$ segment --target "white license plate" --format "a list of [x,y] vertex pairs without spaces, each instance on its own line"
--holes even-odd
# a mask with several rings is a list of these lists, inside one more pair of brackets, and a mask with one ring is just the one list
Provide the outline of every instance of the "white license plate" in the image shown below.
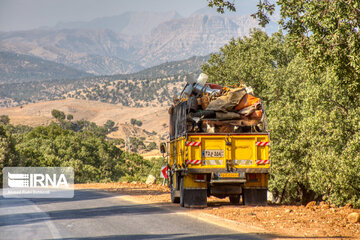
[[224,156],[224,150],[203,150],[203,157],[208,157],[223,158]]

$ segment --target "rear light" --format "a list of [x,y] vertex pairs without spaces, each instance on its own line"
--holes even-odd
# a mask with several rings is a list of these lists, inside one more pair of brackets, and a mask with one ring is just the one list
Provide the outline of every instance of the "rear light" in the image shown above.
[[251,174],[247,174],[247,180],[250,182],[258,182],[259,180],[259,178],[258,174],[254,173],[249,173]]
[[194,175],[195,181],[196,182],[205,182],[206,180],[206,175],[204,174],[196,174]]
[[196,180],[205,180],[205,177],[207,177],[203,174],[195,174],[195,176],[194,176]]

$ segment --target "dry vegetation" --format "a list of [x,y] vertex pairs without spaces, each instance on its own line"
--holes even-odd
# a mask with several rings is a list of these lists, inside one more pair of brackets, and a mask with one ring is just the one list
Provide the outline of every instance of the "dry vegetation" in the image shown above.
[[[159,142],[165,140],[167,136],[168,126],[168,118],[167,107],[153,107],[135,108],[112,104],[93,101],[70,99],[65,100],[47,101],[25,105],[21,107],[14,107],[1,109],[1,113],[10,117],[11,124],[16,125],[20,124],[32,126],[48,125],[51,121],[55,121],[51,114],[51,110],[56,109],[62,111],[66,114],[72,114],[74,117],[74,121],[84,119],[95,123],[100,126],[104,124],[107,120],[111,120],[115,122],[115,129],[107,136],[111,138],[126,138],[126,136],[146,137],[145,143],[152,142],[156,142],[159,146]],[[140,120],[143,123],[141,127],[132,126],[129,121],[133,118]],[[152,151],[146,154],[152,156],[159,156],[159,151]]]

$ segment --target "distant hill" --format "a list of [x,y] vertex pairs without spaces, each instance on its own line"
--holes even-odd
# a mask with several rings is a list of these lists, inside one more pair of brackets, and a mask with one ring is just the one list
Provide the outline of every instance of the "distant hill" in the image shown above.
[[195,78],[201,72],[201,66],[209,59],[209,55],[204,57],[193,57],[186,60],[166,63],[135,73],[109,76],[92,77],[74,80],[58,80],[38,82],[11,83],[5,84],[0,84],[0,107],[5,107],[16,106],[33,102],[71,98],[85,100],[92,100],[115,104],[119,103],[125,106],[138,107],[168,105],[172,100],[172,95],[182,90],[185,80],[189,77]]
[[122,74],[126,74],[136,72],[145,68],[140,65],[136,64],[114,57],[94,55],[86,55],[88,56],[81,57],[68,64],[74,67],[95,75],[103,75]]
[[96,19],[86,22],[62,23],[53,28],[47,28],[27,31],[5,32],[0,35],[0,51],[10,51],[35,56],[51,61],[64,64],[71,67],[97,75],[108,75],[132,73],[153,66],[163,63],[183,60],[194,56],[204,56],[217,51],[232,38],[248,36],[252,28],[259,28],[257,20],[248,15],[226,15],[214,14],[208,11],[200,10],[188,17],[181,17],[175,12],[160,13],[148,12],[130,12],[117,16]]
[[169,12],[127,12],[119,15],[108,17],[97,18],[90,21],[66,22],[62,22],[57,24],[55,28],[59,30],[62,29],[108,29],[115,32],[131,36],[135,35],[136,36],[147,34],[150,34],[151,30],[159,25],[159,24],[164,22],[182,18],[176,11],[171,11]]
[[[188,59],[176,61],[168,62],[152,67],[143,70],[135,73],[129,74],[128,76],[133,79],[154,79],[162,77],[174,76],[179,75],[185,75],[194,73],[198,73],[200,70],[202,65],[208,61],[211,55],[206,56],[194,56]],[[114,77],[118,77],[116,74]]]
[[0,51],[10,51],[28,55],[36,56],[48,60],[63,64],[84,71],[98,75],[106,75],[135,72],[144,69],[140,65],[122,59],[128,59],[134,50],[134,47],[130,46],[128,42],[130,40],[124,38],[109,30],[99,29],[67,29],[63,30],[39,30],[2,33],[0,37]]
[[40,58],[11,52],[0,52],[0,83],[15,83],[37,81],[42,81],[58,79],[76,79],[80,78],[89,77],[93,75],[67,66],[63,64],[56,63],[51,61],[44,60]]

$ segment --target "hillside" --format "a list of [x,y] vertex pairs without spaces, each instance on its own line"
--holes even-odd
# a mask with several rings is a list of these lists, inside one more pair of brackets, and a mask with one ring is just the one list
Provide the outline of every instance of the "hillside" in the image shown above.
[[44,60],[37,57],[9,52],[0,52],[0,83],[15,83],[22,82],[41,81],[45,81],[55,79],[76,79],[80,78],[89,77],[93,75],[67,66],[63,64],[56,63],[51,61]]
[[129,106],[136,107],[163,104],[165,107],[171,100],[173,94],[181,90],[186,77],[192,76],[196,77],[200,73],[201,65],[207,61],[208,57],[193,57],[187,60],[167,63],[132,74],[95,77],[86,78],[75,80],[58,80],[39,82],[16,83],[0,84],[0,107],[10,107],[35,102],[71,98],[87,100],[95,100],[110,103],[120,103],[125,106]]
[[[168,62],[151,67],[138,72],[127,75],[131,78],[140,79],[148,79],[166,77],[170,76],[183,75],[189,74],[196,73],[200,71],[202,65],[208,61],[210,57],[209,55],[205,56],[193,56],[187,59],[183,60]],[[117,77],[116,75],[113,77]]]
[[[146,145],[150,142],[156,142],[158,147],[161,141],[166,140],[168,135],[168,107],[151,106],[140,108],[125,107],[118,104],[113,104],[103,103],[96,101],[89,101],[73,99],[65,99],[67,100],[47,101],[24,105],[25,106],[1,109],[1,115],[8,115],[10,118],[10,123],[14,125],[18,124],[31,126],[45,126],[56,120],[52,117],[51,112],[54,109],[60,110],[66,114],[70,114],[74,116],[74,121],[80,120],[84,119],[95,123],[100,126],[104,125],[108,119],[115,122],[115,129],[107,136],[111,138],[120,138],[125,139],[129,137],[143,137]],[[132,118],[143,122],[141,127],[134,126],[129,123]],[[157,149],[147,153],[151,155],[159,155]]]
[[89,73],[96,75],[109,75],[109,73],[114,74],[124,74],[136,72],[145,68],[137,64],[126,61],[116,57],[110,56],[88,55],[77,59],[68,64],[75,68],[80,69]]
[[34,30],[2,33],[0,37],[0,51],[8,51],[35,56],[62,64],[97,75],[108,75],[132,73],[149,67],[168,62],[183,60],[194,56],[205,56],[216,51],[231,39],[249,35],[251,29],[258,28],[258,22],[248,15],[243,16],[210,14],[201,10],[188,17],[181,17],[175,12],[162,13],[144,12],[130,12],[117,16],[96,19],[86,22],[62,23],[52,28],[46,28]]

